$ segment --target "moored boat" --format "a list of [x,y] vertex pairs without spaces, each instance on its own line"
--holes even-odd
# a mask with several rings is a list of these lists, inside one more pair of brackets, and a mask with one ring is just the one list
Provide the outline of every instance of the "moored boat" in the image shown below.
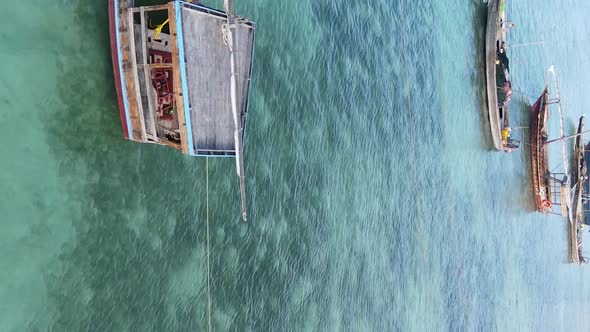
[[[109,0],[109,13],[111,48],[117,98],[124,138],[137,142],[157,144],[170,147],[192,156],[235,158],[240,187],[242,218],[246,220],[246,196],[243,151],[254,51],[255,23],[234,14],[234,0],[224,1],[225,12],[201,5],[200,1],[162,0],[160,4],[140,5],[146,1],[122,0]],[[159,22],[153,27],[150,22]]]
[[518,148],[520,142],[510,139],[511,132],[509,118],[509,103],[512,92],[512,87],[510,79],[510,73],[509,60],[507,56],[506,35],[507,30],[512,27],[512,23],[506,22],[505,7],[505,0],[490,0],[488,3],[488,13],[486,31],[486,57],[485,61],[486,67],[486,80],[487,106],[492,140],[495,149],[499,151],[510,152]]
[[[531,107],[530,134],[530,149],[532,184],[532,188],[537,211],[546,214],[554,214],[566,217],[570,222],[573,218],[571,204],[570,173],[564,125],[563,114],[561,107],[559,89],[554,67],[552,65],[548,72],[553,75],[556,98],[549,99],[549,86],[546,85],[541,95]],[[550,104],[555,104],[559,115],[560,137],[548,141],[548,133],[550,110]],[[557,142],[562,142],[562,162],[551,168],[549,160],[549,149],[548,145]]]
[[545,143],[548,137],[547,130],[547,121],[549,113],[549,98],[548,87],[545,87],[541,95],[531,108],[530,133],[530,139],[532,186],[537,211],[544,213],[550,213],[553,204],[550,197],[551,191],[551,187],[549,175],[548,148]]
[[[584,189],[584,193],[582,196],[582,201],[584,218],[583,221],[584,225],[590,225],[590,179],[586,178],[583,184]],[[585,145],[584,156],[586,168],[590,161],[590,142]]]
[[572,178],[574,181],[572,187],[572,209],[574,218],[568,225],[568,234],[570,258],[571,262],[580,264],[586,260],[583,256],[582,251],[582,241],[581,230],[584,224],[585,213],[583,199],[584,201],[585,190],[588,181],[586,160],[585,158],[584,133],[584,117],[582,116],[579,121],[574,148],[574,161],[572,169]]

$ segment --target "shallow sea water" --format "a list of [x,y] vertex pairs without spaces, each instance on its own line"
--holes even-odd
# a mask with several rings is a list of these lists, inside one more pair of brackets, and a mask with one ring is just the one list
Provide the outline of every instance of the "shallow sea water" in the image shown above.
[[[490,152],[482,67],[485,6],[479,1],[276,1],[246,0],[237,2],[237,11],[257,21],[257,46],[246,151],[250,224],[240,223],[238,188],[232,159],[209,159],[213,328],[217,330],[281,331],[285,330],[422,331],[568,331],[587,328],[589,307],[588,269],[567,264],[566,221],[533,213],[527,146],[512,155]],[[205,160],[186,157],[164,148],[123,141],[111,69],[106,1],[35,1],[6,3],[0,26],[0,57],[4,71],[0,78],[0,215],[0,331],[203,331],[207,326],[205,214]],[[510,49],[513,84],[521,93],[512,100],[512,120],[516,127],[528,125],[528,106],[544,87],[544,70],[555,63],[559,77],[564,109],[570,128],[583,112],[590,68],[588,39],[590,4],[582,0],[542,3],[527,0],[507,2],[508,16],[518,25],[509,35],[510,45],[544,40],[544,45]],[[515,134],[528,141],[525,130]]]

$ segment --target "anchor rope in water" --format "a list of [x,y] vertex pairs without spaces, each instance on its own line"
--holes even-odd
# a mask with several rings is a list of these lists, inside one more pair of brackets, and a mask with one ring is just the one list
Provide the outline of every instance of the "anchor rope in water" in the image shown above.
[[210,247],[209,224],[209,199],[208,190],[209,186],[208,175],[208,157],[206,157],[206,230],[207,252],[207,280],[208,302],[208,331],[210,332],[212,331],[211,312],[211,300],[210,269]]

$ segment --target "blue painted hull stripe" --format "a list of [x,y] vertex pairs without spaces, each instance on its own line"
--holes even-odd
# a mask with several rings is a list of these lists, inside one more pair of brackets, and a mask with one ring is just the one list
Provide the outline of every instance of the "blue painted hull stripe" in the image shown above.
[[186,124],[188,152],[191,155],[195,155],[195,150],[192,132],[191,112],[190,108],[188,87],[187,80],[187,76],[185,59],[184,44],[182,24],[182,9],[180,1],[174,1],[175,12],[175,16],[177,35],[177,46],[179,53],[179,63],[181,80],[183,99],[185,120]]
[[131,127],[131,118],[130,120],[127,92],[126,85],[125,85],[123,68],[121,50],[121,46],[119,30],[119,0],[114,0],[114,12],[116,31],[116,37],[118,60],[119,73],[121,84],[122,95],[124,106],[124,111],[126,119],[128,135],[130,140],[133,140],[133,131]]

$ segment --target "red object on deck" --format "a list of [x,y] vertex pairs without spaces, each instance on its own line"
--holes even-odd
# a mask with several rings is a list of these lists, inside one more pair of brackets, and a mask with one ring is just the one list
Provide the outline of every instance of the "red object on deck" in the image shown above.
[[119,10],[115,6],[115,0],[109,0],[108,4],[109,16],[109,25],[110,35],[111,53],[115,85],[117,94],[118,104],[120,116],[123,132],[124,137],[129,140],[128,126],[125,113],[125,107],[121,83],[121,73],[119,69],[119,63],[117,39],[117,32],[118,28],[115,21],[115,10]]
[[[174,107],[174,97],[173,74],[172,69],[161,68],[151,70],[151,77],[152,85],[156,91],[157,97],[157,113],[159,118],[166,120],[172,120],[173,118],[172,111]],[[148,51],[149,59],[149,63],[172,63],[172,57],[170,52],[167,52],[150,48]]]

